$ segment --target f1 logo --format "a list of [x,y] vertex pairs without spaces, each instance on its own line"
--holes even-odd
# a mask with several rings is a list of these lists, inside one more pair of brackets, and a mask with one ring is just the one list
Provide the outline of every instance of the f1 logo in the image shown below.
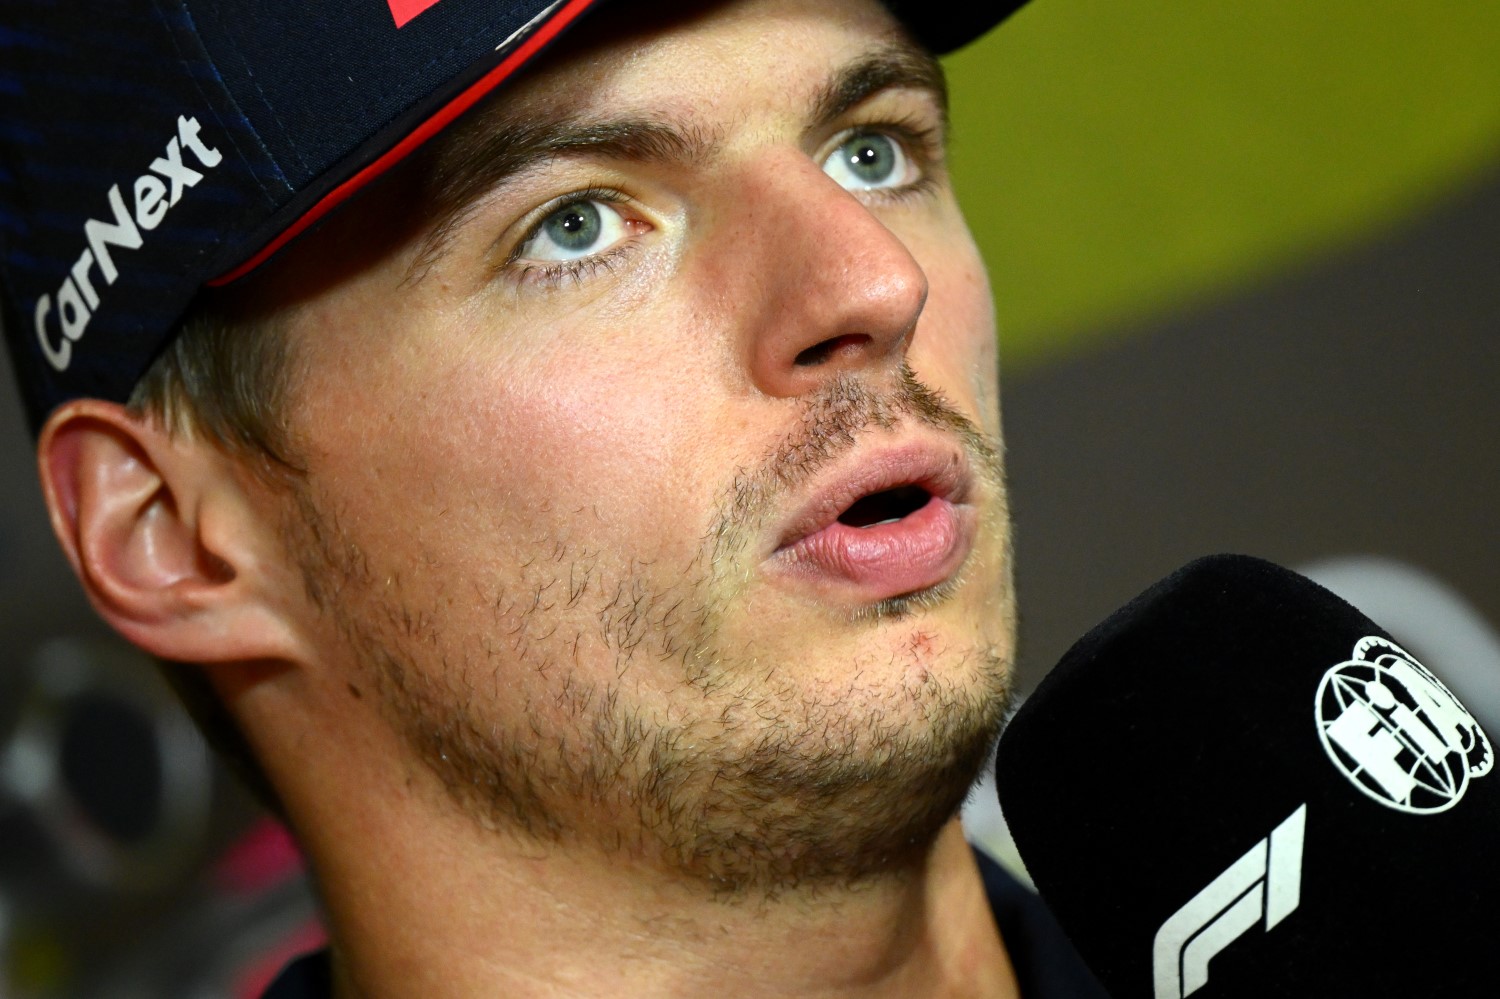
[[387,0],[389,8],[398,29],[440,1],[438,0]]
[[1153,948],[1154,999],[1184,999],[1208,982],[1208,962],[1263,917],[1267,932],[1298,907],[1306,811],[1305,803],[1164,922],[1155,937]]

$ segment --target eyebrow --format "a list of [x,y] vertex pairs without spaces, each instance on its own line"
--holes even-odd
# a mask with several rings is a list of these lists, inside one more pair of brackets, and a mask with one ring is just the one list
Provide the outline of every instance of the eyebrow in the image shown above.
[[877,93],[894,89],[909,89],[926,92],[932,96],[942,114],[944,127],[948,126],[948,96],[945,73],[937,59],[925,50],[909,44],[894,43],[841,67],[814,99],[812,128],[825,127]]
[[[469,220],[484,194],[536,165],[563,157],[585,155],[621,161],[703,163],[714,157],[723,140],[714,131],[673,115],[596,118],[573,116],[544,120],[516,120],[501,104],[461,126],[428,155],[422,202],[431,221],[408,270],[408,282],[417,282],[444,251],[451,237]],[[945,130],[948,123],[948,95],[943,68],[931,54],[909,42],[893,42],[839,67],[813,97],[806,132],[822,130],[878,93],[899,88],[928,93],[939,108]]]

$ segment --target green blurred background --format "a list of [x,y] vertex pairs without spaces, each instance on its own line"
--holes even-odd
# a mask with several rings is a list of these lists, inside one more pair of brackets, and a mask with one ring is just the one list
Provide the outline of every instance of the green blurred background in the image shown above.
[[1247,281],[1257,281],[1420,214],[1500,160],[1500,2],[1447,2],[1120,2],[1043,0],[1021,11],[1005,27],[947,60],[953,97],[955,178],[994,284],[1006,364],[1031,366],[1133,322],[1210,298]]

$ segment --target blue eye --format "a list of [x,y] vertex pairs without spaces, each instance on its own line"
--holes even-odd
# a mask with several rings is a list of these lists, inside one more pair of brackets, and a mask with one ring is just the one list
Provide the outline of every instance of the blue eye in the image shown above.
[[904,149],[889,136],[878,132],[860,132],[850,136],[837,146],[823,163],[824,171],[848,190],[867,190],[896,187],[910,182],[911,164]]
[[540,222],[517,250],[515,258],[539,261],[568,261],[599,253],[628,235],[625,221],[609,203],[595,198],[577,200],[560,206]]

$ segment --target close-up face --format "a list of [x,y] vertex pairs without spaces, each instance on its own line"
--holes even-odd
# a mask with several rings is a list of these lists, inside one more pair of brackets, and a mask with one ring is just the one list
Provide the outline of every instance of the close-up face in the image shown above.
[[[1014,636],[993,320],[987,282],[944,169],[945,111],[940,72],[875,1],[743,0],[642,23],[626,4],[606,9],[424,159],[422,185],[463,193],[452,210],[422,221],[389,253],[305,291],[289,314],[291,436],[308,476],[288,519],[288,549],[310,584],[296,610],[330,703],[389,724],[449,799],[485,825],[627,851],[730,887],[856,875],[950,818],[986,755],[1002,710]],[[380,192],[350,208],[356,228],[406,208],[403,198]],[[300,269],[319,266],[317,238],[288,256]]]

